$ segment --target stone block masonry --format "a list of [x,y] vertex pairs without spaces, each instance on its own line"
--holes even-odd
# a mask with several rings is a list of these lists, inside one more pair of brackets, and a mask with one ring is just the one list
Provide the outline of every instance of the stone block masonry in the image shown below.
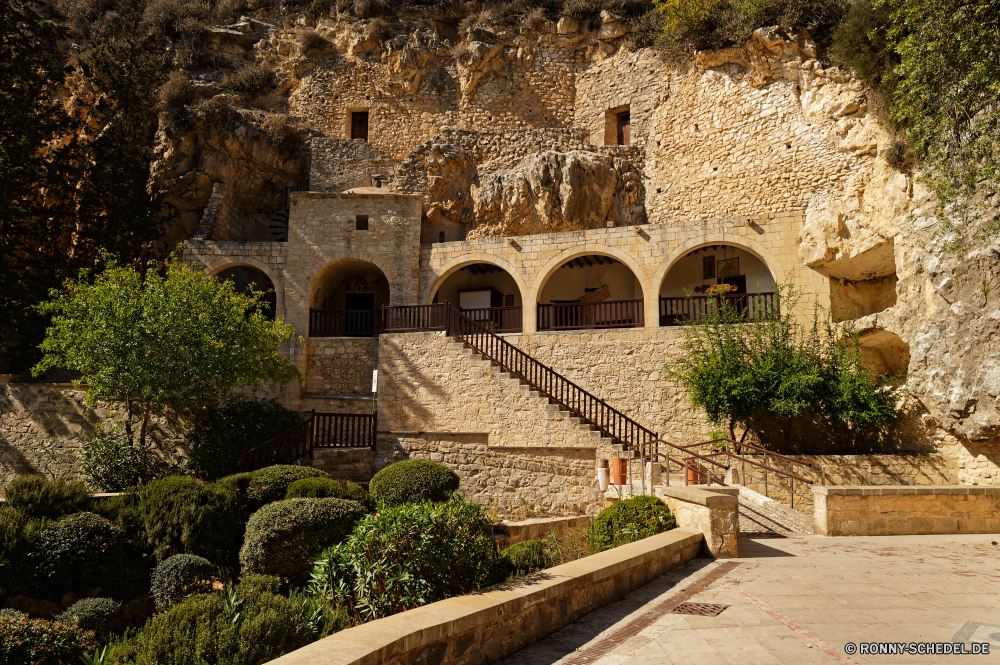
[[370,396],[372,371],[377,367],[378,349],[378,338],[321,337],[310,340],[310,353],[306,360],[307,365],[305,374],[304,391],[308,395]]
[[931,487],[880,486],[876,487],[813,487],[815,502],[814,517],[817,533],[828,536],[849,536],[974,533],[1000,533],[1000,487],[979,487],[957,486]]

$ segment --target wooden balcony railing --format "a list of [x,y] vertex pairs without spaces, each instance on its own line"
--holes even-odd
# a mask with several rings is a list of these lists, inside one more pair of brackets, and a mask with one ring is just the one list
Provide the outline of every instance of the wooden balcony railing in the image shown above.
[[643,307],[643,299],[632,300],[574,303],[538,304],[537,330],[586,329],[640,327],[644,326]]
[[277,464],[289,464],[308,455],[316,448],[367,448],[374,450],[376,441],[377,421],[377,414],[349,414],[317,413],[313,411],[306,420],[283,433],[252,449],[244,452],[241,456],[241,471],[247,472]]
[[508,307],[499,307],[468,309],[462,309],[461,312],[487,329],[496,332],[522,332],[522,306],[510,306]]
[[681,325],[685,323],[700,323],[716,311],[723,300],[729,303],[747,321],[755,321],[772,314],[775,304],[775,295],[772,291],[763,293],[668,297],[659,297],[659,326]]
[[370,337],[378,334],[378,325],[379,311],[365,310],[321,310],[309,309],[309,337]]

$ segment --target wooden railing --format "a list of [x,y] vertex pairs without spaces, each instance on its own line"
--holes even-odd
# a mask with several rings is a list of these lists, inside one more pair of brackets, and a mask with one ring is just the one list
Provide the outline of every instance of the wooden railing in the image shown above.
[[658,435],[542,363],[464,314],[445,304],[448,309],[448,333],[499,366],[505,371],[525,382],[552,402],[560,405],[572,414],[584,420],[602,434],[628,449],[649,440],[657,439]]
[[538,304],[537,330],[582,329],[640,327],[644,325],[643,310],[643,299],[631,300],[594,302]]
[[274,437],[263,444],[241,454],[241,472],[247,472],[277,464],[289,464],[308,455],[316,448],[375,448],[377,425],[377,414],[347,414],[317,413],[313,411],[305,421]]
[[447,329],[448,309],[449,305],[446,303],[410,306],[395,306],[383,308],[380,320],[380,332],[409,332],[443,330]]
[[518,305],[508,307],[498,307],[467,309],[459,310],[471,319],[478,322],[488,329],[494,332],[520,332],[522,328],[522,308]]
[[368,337],[377,335],[380,312],[369,310],[321,310],[309,309],[309,337],[343,337],[347,336]]
[[721,301],[726,301],[748,321],[757,320],[772,313],[775,303],[773,291],[764,293],[669,297],[661,296],[659,300],[659,322],[661,326],[670,326],[701,322],[718,309]]

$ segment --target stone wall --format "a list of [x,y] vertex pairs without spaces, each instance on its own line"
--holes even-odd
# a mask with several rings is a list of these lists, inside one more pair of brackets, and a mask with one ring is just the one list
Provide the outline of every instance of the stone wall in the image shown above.
[[483,504],[496,503],[501,511],[522,507],[546,514],[590,514],[600,512],[603,499],[596,480],[595,449],[548,446],[541,442],[535,447],[489,445],[491,437],[485,433],[429,432],[380,432],[376,453],[376,469],[406,459],[419,458],[439,462],[453,469],[461,478],[459,491],[466,499]]
[[704,537],[704,553],[714,558],[738,558],[739,522],[739,503],[738,496],[724,488],[714,491],[703,488],[677,487],[660,487],[656,493],[668,506],[675,517],[677,526],[701,531]]
[[[86,405],[83,392],[65,384],[22,384],[0,383],[0,492],[16,475],[39,474],[51,478],[76,475],[78,465],[78,453],[85,441],[103,421],[115,416],[105,403],[91,409]],[[184,424],[157,418],[152,422],[149,434],[151,445],[158,454],[173,462],[184,455],[183,440]]]
[[311,395],[342,396],[367,396],[371,394],[372,371],[377,368],[378,356],[378,339],[370,337],[362,338],[336,337],[319,337],[310,340],[310,352],[306,361],[305,381],[303,385],[304,397]]
[[381,177],[388,183],[393,172],[395,160],[365,141],[342,138],[316,137],[311,140],[310,147],[311,156],[309,190],[316,192],[337,192],[354,187],[371,187],[373,177]]
[[813,489],[815,500],[814,518],[817,532],[827,536],[852,536],[930,534],[982,533],[994,534],[1000,532],[1000,488],[955,486],[935,487],[818,487]]

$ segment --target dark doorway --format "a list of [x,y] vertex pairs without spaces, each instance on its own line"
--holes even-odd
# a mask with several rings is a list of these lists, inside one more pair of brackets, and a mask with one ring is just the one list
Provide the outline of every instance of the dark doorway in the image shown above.
[[358,311],[373,311],[375,308],[375,293],[349,293],[345,295],[345,310]]
[[369,112],[364,111],[362,112],[352,112],[351,119],[351,138],[366,141],[368,140]]
[[735,292],[731,292],[728,299],[730,303],[739,314],[744,314],[747,308],[747,297],[739,297],[739,294],[746,294],[746,275],[739,275],[737,276],[719,278],[717,283],[734,285],[737,287]]
[[617,141],[618,145],[630,145],[630,110],[617,114]]

